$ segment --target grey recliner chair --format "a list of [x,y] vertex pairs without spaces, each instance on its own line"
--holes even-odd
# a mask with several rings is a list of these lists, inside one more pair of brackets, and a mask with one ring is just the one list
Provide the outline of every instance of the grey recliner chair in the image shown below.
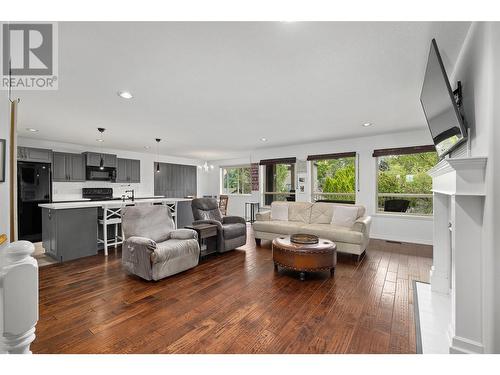
[[192,209],[194,220],[193,225],[202,224],[212,224],[217,225],[217,252],[225,252],[236,248],[246,244],[246,222],[242,217],[234,216],[222,216],[215,198],[199,198],[192,200]]
[[194,230],[186,229],[176,229],[168,207],[162,205],[146,206],[134,206],[124,207],[122,211],[122,223],[125,239],[122,248],[122,265],[129,272],[147,280],[159,280],[194,267],[199,263],[200,248],[197,239],[197,234]]

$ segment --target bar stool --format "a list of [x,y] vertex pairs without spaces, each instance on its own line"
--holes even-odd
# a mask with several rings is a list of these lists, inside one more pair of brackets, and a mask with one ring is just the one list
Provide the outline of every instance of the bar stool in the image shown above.
[[[116,249],[117,245],[124,243],[123,242],[124,237],[123,227],[119,236],[118,234],[118,226],[121,225],[122,220],[121,217],[121,207],[119,208],[103,208],[103,218],[98,220],[99,224],[102,225],[103,238],[102,239],[98,237],[98,243],[103,243],[104,249],[104,255],[107,256],[108,254],[108,245],[113,245]],[[114,239],[111,243],[108,238],[107,226],[110,225],[114,225]]]

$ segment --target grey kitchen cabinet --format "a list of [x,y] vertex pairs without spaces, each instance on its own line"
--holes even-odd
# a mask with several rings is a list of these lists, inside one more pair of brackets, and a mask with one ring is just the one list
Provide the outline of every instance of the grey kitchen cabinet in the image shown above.
[[129,159],[117,158],[117,173],[116,182],[121,183],[140,183],[140,160]]
[[49,149],[45,149],[26,147],[17,147],[17,159],[20,161],[39,162],[48,163],[52,163],[52,156],[53,152]]
[[61,262],[69,260],[97,254],[97,207],[91,208],[79,208],[55,210],[46,208],[42,208],[42,241],[46,253],[55,259]]
[[77,154],[65,153],[53,152],[53,169],[52,173],[53,177],[53,181],[60,182],[80,182],[85,181],[86,177],[85,168],[85,156],[82,154]]
[[54,152],[53,156],[52,177],[53,181],[66,181],[67,179],[66,162],[66,154],[64,153]]
[[121,183],[126,182],[128,182],[128,178],[127,163],[128,159],[117,158],[117,162],[116,181],[117,182]]
[[192,212],[191,202],[190,200],[188,201],[181,201],[177,202],[176,220],[177,228],[184,228],[185,226],[192,225],[194,218]]
[[113,154],[109,154],[92,152],[85,152],[84,154],[86,158],[86,165],[89,166],[93,166],[98,167],[100,166],[101,158],[102,156],[103,162],[103,166],[106,167],[117,168],[117,156]]
[[130,159],[130,182],[138,183],[141,181],[140,170],[140,160],[138,160]]
[[[160,163],[160,173],[154,173],[154,191],[155,195],[159,195],[176,198],[183,198],[187,196],[195,196],[197,192],[197,166],[182,165],[167,163]],[[156,169],[156,162],[155,164],[154,163]]]
[[69,154],[69,156],[71,167],[69,175],[70,175],[70,181],[85,181],[86,179],[86,174],[85,159],[84,155],[80,154]]

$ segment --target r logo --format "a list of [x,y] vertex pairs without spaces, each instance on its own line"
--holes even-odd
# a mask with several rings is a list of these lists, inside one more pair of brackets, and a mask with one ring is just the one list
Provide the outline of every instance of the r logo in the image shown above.
[[53,24],[13,24],[3,24],[2,40],[3,50],[2,72],[4,76],[9,75],[9,58],[12,76],[45,76],[53,74]]

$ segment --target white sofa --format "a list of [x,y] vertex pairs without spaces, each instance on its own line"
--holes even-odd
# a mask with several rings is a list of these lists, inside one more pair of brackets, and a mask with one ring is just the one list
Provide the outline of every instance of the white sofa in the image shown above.
[[[364,216],[366,210],[364,206],[331,203],[285,202],[273,202],[270,210],[257,213],[256,220],[253,224],[254,233],[257,244],[260,244],[260,240],[271,240],[279,236],[301,233],[311,234],[334,241],[337,246],[337,251],[357,255],[359,259],[366,249],[369,241],[369,236],[371,220],[371,216]],[[351,227],[336,225],[332,224],[332,219],[335,209],[340,206],[356,207],[358,212],[354,214],[355,219]],[[271,210],[275,213],[280,209],[277,205],[288,205],[288,215],[287,220],[283,220],[283,216],[278,220],[272,218]],[[287,211],[282,209],[282,213]]]

